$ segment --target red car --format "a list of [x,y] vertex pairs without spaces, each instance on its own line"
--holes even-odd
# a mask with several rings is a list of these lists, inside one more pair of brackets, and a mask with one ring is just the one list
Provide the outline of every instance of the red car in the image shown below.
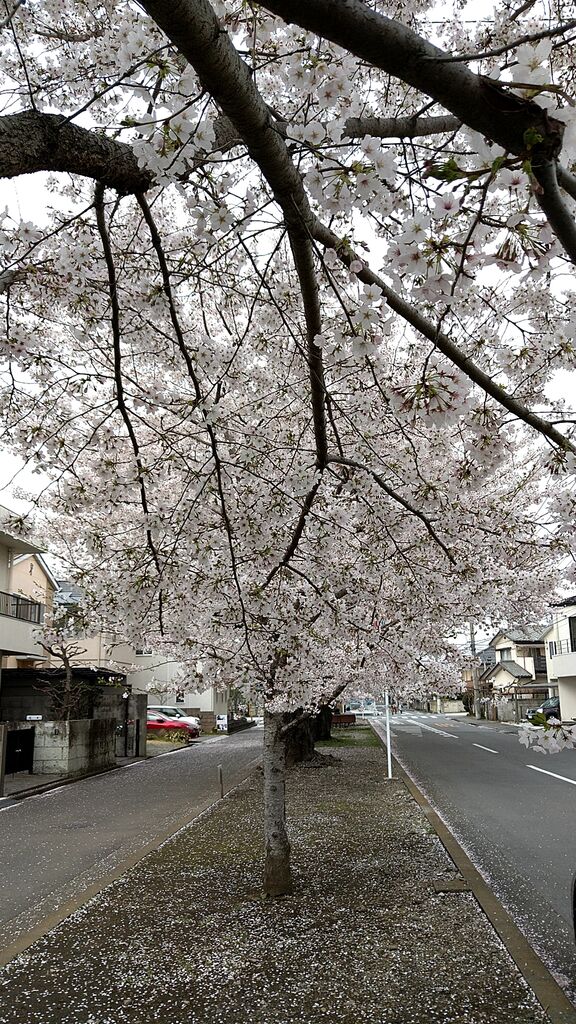
[[186,723],[181,720],[175,719],[171,719],[158,712],[147,711],[147,730],[151,731],[164,729],[175,730],[182,734],[186,733],[188,741],[199,738],[199,729],[191,723]]

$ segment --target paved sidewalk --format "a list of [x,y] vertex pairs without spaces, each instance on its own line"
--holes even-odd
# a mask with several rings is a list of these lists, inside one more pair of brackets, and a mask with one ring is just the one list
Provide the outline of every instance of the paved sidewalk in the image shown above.
[[257,773],[9,964],[0,975],[1,1024],[359,1024],[575,1024],[576,1012],[567,1005],[546,1014],[514,964],[432,828],[427,815],[401,780],[386,780],[386,755],[369,730],[356,730],[330,749],[342,762],[317,768],[301,766],[290,773],[287,787],[296,894],[271,902],[261,898],[261,775]]

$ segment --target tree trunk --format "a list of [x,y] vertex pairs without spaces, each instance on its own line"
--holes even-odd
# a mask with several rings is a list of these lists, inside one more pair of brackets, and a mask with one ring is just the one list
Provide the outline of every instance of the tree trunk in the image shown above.
[[290,847],[285,826],[285,794],[286,744],[281,732],[284,715],[265,712],[264,719],[264,749],[263,760],[264,782],[264,820],[265,842],[264,893],[269,896],[286,895],[292,893],[292,880],[290,862]]
[[62,716],[64,720],[70,720],[72,716],[72,667],[70,663],[67,659],[63,659],[65,672],[63,703],[63,712]]
[[[314,726],[312,717],[308,717],[294,726],[285,735],[285,753],[286,767],[289,768],[298,763],[311,760],[315,755],[314,742]],[[303,712],[299,708],[297,712],[287,713],[282,716],[283,725],[289,724],[292,719],[300,715]]]
[[333,712],[331,708],[327,705],[322,705],[313,720],[313,741],[326,740],[331,740],[331,727]]

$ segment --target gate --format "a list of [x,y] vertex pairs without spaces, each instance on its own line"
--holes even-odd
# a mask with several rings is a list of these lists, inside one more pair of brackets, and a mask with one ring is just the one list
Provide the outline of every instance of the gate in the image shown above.
[[17,772],[28,771],[31,775],[33,771],[33,762],[35,727],[18,730],[8,730],[6,740],[6,774],[13,774]]

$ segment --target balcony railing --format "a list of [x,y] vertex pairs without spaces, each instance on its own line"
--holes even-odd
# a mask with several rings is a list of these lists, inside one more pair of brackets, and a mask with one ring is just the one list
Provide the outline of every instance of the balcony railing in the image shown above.
[[549,650],[550,656],[561,655],[575,653],[575,646],[570,639],[563,639],[565,640],[551,641],[549,643]]
[[0,591],[0,615],[10,616],[15,618],[37,624],[43,623],[45,606],[40,603],[18,595]]

